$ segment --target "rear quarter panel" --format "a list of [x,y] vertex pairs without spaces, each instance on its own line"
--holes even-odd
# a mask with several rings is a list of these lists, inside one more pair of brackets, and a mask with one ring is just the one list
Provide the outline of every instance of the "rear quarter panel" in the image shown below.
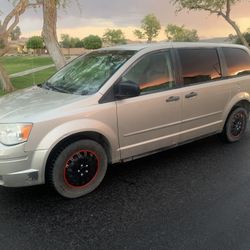
[[223,113],[223,119],[224,123],[225,123],[228,116],[233,107],[239,102],[244,100],[250,102],[250,76],[243,76],[245,77],[234,78],[225,81],[229,81],[229,85],[231,86],[231,96],[230,100],[225,108],[224,112]]

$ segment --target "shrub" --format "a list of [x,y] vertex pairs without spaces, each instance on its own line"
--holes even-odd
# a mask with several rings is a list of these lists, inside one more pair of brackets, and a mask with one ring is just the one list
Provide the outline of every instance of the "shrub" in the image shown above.
[[102,41],[100,37],[98,36],[93,35],[89,35],[89,36],[83,39],[83,44],[84,48],[89,49],[98,49],[102,47]]

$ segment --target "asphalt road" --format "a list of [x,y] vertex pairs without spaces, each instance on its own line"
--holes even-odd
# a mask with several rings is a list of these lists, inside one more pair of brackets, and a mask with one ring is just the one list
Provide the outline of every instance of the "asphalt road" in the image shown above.
[[245,137],[240,143],[232,144],[223,144],[216,136],[148,157],[128,163],[111,167],[104,182],[97,191],[83,198],[75,200],[65,200],[44,187],[37,187],[17,189],[0,188],[0,249],[120,249],[227,249],[250,249],[250,128]]

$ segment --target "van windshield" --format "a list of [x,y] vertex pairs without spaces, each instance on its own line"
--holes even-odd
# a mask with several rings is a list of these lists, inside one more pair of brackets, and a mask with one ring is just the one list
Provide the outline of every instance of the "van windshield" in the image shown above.
[[96,93],[113,74],[130,58],[135,54],[135,51],[111,51],[108,50],[104,51],[95,51],[80,57],[76,59],[67,65],[59,71],[46,82],[41,86],[44,88],[49,89],[60,92],[73,94],[84,95],[90,95]]

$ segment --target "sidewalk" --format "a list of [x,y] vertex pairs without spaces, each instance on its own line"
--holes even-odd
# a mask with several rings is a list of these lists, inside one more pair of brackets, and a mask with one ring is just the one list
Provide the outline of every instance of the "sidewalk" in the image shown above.
[[13,74],[10,75],[10,78],[14,78],[23,76],[38,72],[43,70],[56,66],[53,64],[48,65],[39,67],[24,71]]
[[[24,71],[12,74],[8,77],[12,78],[15,78],[20,77],[34,73],[50,68],[55,67],[55,65],[53,64],[48,65],[39,67],[38,67]],[[77,57],[75,56],[71,56],[67,61],[67,63],[75,59]]]

